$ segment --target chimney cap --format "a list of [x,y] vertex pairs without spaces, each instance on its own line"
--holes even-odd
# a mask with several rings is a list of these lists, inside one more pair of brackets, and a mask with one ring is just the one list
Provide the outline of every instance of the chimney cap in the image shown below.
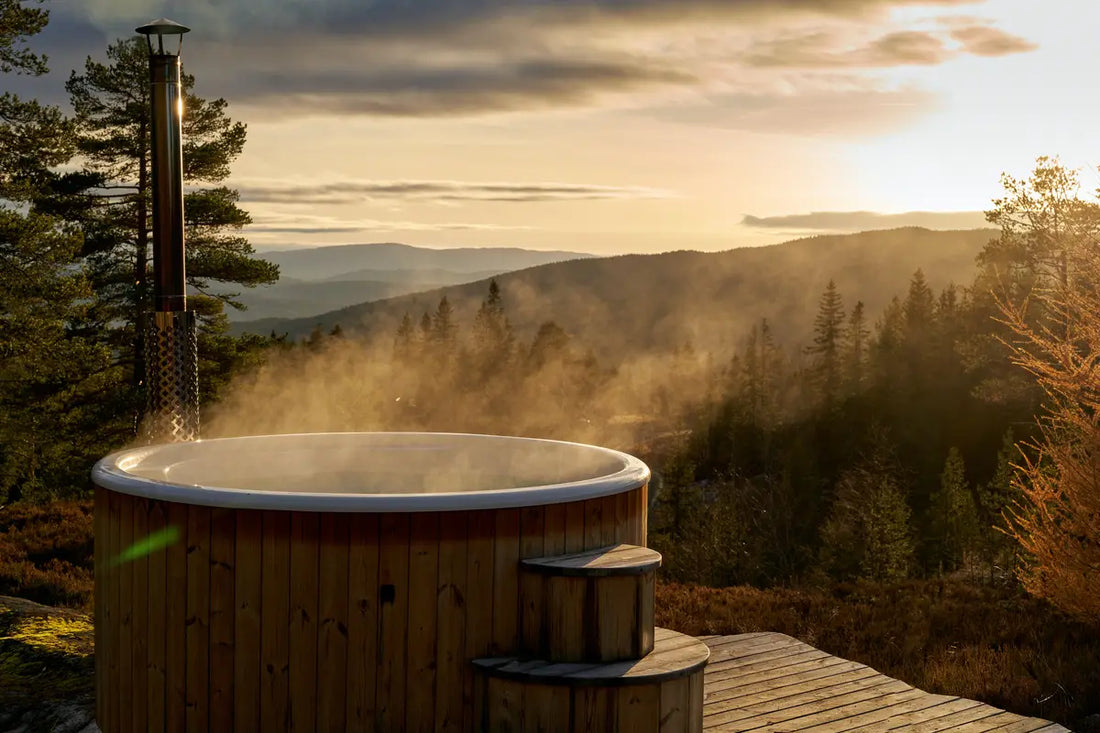
[[139,27],[134,30],[139,33],[147,36],[154,35],[182,35],[192,30],[188,27],[166,18],[159,18]]

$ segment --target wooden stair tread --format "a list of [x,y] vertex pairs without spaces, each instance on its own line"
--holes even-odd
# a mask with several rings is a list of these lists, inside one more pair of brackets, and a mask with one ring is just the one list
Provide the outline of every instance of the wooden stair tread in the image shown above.
[[651,653],[638,660],[604,663],[554,662],[543,660],[529,660],[518,657],[502,657],[475,659],[472,663],[487,675],[546,685],[595,686],[603,687],[648,684],[689,676],[705,667],[711,653],[707,645],[693,637],[658,627],[655,631],[655,646]]
[[653,571],[661,565],[662,558],[660,553],[649,548],[626,544],[619,544],[571,554],[526,559],[521,561],[522,568],[529,571],[558,576],[592,577],[619,575],[639,575]]

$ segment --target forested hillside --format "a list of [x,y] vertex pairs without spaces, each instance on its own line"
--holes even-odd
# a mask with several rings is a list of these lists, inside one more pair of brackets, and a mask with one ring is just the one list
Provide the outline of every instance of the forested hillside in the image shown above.
[[[720,253],[672,252],[655,255],[631,255],[548,264],[496,277],[516,334],[530,340],[544,320],[551,319],[606,360],[677,348],[689,343],[701,350],[730,351],[757,321],[767,318],[778,341],[793,348],[809,336],[818,294],[831,279],[842,292],[863,300],[869,319],[874,320],[894,295],[903,291],[914,270],[921,269],[932,288],[968,283],[974,276],[974,257],[995,233],[991,230],[951,232],[910,228],[848,235],[822,236],[766,247],[736,249]],[[253,333],[265,335],[273,331],[297,340],[318,328],[327,332],[338,324],[343,331],[374,335],[392,333],[406,313],[417,321],[445,295],[459,319],[473,318],[489,283],[484,281],[359,305],[310,318],[287,321],[264,320],[246,324]]]

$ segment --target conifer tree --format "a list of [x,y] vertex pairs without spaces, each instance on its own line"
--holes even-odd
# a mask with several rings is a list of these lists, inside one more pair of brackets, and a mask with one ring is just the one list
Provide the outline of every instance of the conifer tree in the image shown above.
[[813,358],[811,366],[818,393],[824,404],[828,406],[834,402],[839,391],[841,378],[841,353],[845,316],[841,296],[833,280],[830,280],[820,299],[818,311],[814,321],[814,331],[813,344],[806,350]]
[[[55,181],[52,195],[41,202],[81,228],[83,235],[82,261],[90,275],[95,296],[89,313],[91,327],[107,336],[106,341],[130,376],[130,384],[137,388],[144,376],[144,314],[149,311],[151,295],[151,151],[148,52],[144,39],[136,37],[115,42],[107,48],[107,64],[88,58],[82,73],[73,72],[66,86],[75,115],[77,148],[82,168]],[[183,138],[184,179],[189,188],[185,198],[188,305],[200,315],[200,379],[206,382],[220,369],[232,368],[247,360],[259,341],[230,339],[224,305],[235,305],[233,287],[272,283],[278,278],[278,267],[254,256],[253,248],[239,232],[251,219],[237,204],[238,192],[221,185],[244,146],[245,126],[226,117],[226,100],[206,100],[194,94],[194,77],[184,74],[181,79],[184,93]]]
[[740,396],[747,409],[750,419],[755,426],[764,426],[771,425],[776,416],[778,396],[778,384],[782,382],[783,374],[782,355],[774,340],[771,327],[766,318],[762,319],[759,324],[754,324],[741,350],[740,367]]
[[1019,455],[1011,428],[1005,432],[997,457],[995,473],[987,483],[978,488],[978,506],[982,523],[980,536],[983,557],[987,564],[991,580],[994,576],[996,569],[1011,570],[1015,559],[1016,545],[1012,538],[1006,533],[1008,512],[1017,499],[1018,490],[1014,483],[1014,462]]
[[454,349],[456,342],[458,329],[454,319],[453,309],[445,295],[440,301],[435,312],[431,318],[430,332],[432,344],[437,348],[443,350]]
[[881,477],[878,485],[870,494],[861,530],[864,536],[864,543],[860,566],[861,577],[877,581],[894,581],[906,578],[909,574],[913,550],[909,524],[910,511],[904,495],[896,483]]
[[407,311],[404,315],[395,335],[393,347],[393,355],[396,362],[401,363],[407,362],[414,352],[415,345],[414,338],[414,329],[411,317]]
[[904,490],[897,480],[898,464],[889,447],[881,436],[876,436],[872,453],[844,473],[837,484],[832,508],[821,529],[821,565],[826,572],[836,579],[864,578],[881,581],[902,579],[908,575],[913,551],[909,522],[910,514]]
[[[91,342],[76,327],[90,293],[83,273],[69,266],[81,242],[76,233],[34,206],[55,167],[67,163],[73,152],[72,127],[58,110],[5,92],[0,98],[0,502],[69,496],[85,486],[91,461],[109,447],[102,425],[110,420],[98,397],[111,378],[107,351]],[[46,71],[45,60],[27,48],[27,39],[42,30],[48,19],[47,11],[10,0],[0,0],[0,73],[40,75]]]
[[930,514],[930,541],[932,545],[931,561],[939,568],[940,572],[958,569],[966,565],[968,557],[974,549],[978,533],[978,521],[972,493],[966,481],[964,461],[957,448],[952,447],[946,459],[939,488],[932,494]]
[[862,301],[858,301],[852,309],[848,317],[844,335],[844,355],[843,359],[845,384],[848,394],[857,394],[861,392],[866,380],[867,356],[869,348],[869,332],[867,328],[864,305]]

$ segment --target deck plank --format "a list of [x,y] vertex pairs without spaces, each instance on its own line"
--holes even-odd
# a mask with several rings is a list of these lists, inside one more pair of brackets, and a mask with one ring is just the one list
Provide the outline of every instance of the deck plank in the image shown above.
[[963,724],[954,729],[960,733],[984,733],[1024,719],[1023,716],[990,708],[995,712],[991,716]]
[[880,676],[873,670],[860,666],[839,665],[842,671],[836,671],[836,667],[829,667],[796,674],[747,686],[722,689],[707,688],[706,702],[717,703],[721,701],[734,701],[739,704],[745,698],[758,693],[772,691],[776,696],[786,694],[791,688],[798,687],[806,690],[826,688],[833,685],[870,677]]
[[741,635],[699,637],[712,651],[705,673],[703,730],[711,731],[737,731],[757,733],[883,733],[890,730],[911,733],[1064,733],[1067,729],[1049,721],[1016,715],[973,700],[924,692],[858,663],[835,657],[791,637],[771,632],[757,632]]

